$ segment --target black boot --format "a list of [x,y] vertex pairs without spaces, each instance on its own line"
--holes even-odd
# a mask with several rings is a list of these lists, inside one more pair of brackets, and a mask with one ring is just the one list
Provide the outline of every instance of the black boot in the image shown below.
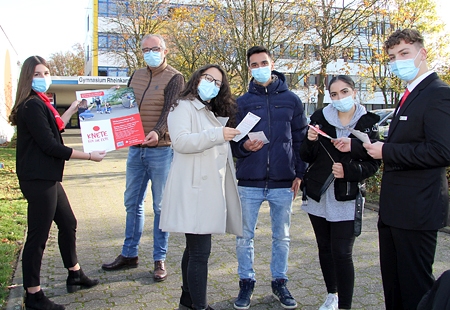
[[27,293],[26,292],[25,303],[25,308],[27,309],[44,310],[64,310],[65,308],[64,306],[56,304],[52,301],[47,298],[42,290],[41,290],[33,294]]
[[77,291],[81,289],[90,288],[97,285],[100,282],[97,280],[92,280],[87,277],[83,272],[82,269],[78,269],[80,270],[74,271],[69,270],[69,274],[66,283],[67,291],[68,293],[72,293]]

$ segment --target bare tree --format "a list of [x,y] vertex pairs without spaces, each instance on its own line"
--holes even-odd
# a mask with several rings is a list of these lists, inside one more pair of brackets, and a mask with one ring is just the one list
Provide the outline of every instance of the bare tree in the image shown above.
[[76,76],[84,74],[84,50],[83,46],[79,42],[72,47],[74,51],[60,52],[51,54],[48,60],[49,69],[52,75],[63,76]]
[[325,86],[328,64],[340,58],[349,58],[348,54],[356,44],[359,33],[372,13],[372,8],[377,1],[375,0],[355,0],[351,1],[341,0],[318,0],[314,1],[306,1],[304,4],[303,13],[311,27],[310,38],[311,49],[319,63],[320,66],[317,84],[318,92],[317,108],[322,108],[325,94]]
[[145,65],[140,47],[141,39],[147,34],[159,33],[166,23],[166,16],[168,8],[168,2],[163,0],[152,0],[148,1],[134,0],[123,1],[122,0],[113,1],[115,9],[114,13],[99,19],[99,31],[102,38],[99,38],[99,48],[98,53],[109,61],[120,66],[125,67],[132,71]]
[[438,19],[434,0],[388,0],[380,1],[373,9],[373,14],[367,21],[367,30],[365,40],[361,42],[361,46],[367,46],[369,53],[364,54],[364,62],[367,64],[363,67],[362,74],[370,78],[372,90],[380,90],[383,95],[385,107],[393,107],[398,101],[400,96],[404,90],[404,83],[389,71],[388,61],[388,57],[383,49],[383,45],[391,33],[398,29],[413,28],[418,29],[427,39],[427,45],[428,61],[431,63],[435,59],[443,55],[446,46],[448,46],[448,39],[446,35],[439,34],[443,28],[443,23]]

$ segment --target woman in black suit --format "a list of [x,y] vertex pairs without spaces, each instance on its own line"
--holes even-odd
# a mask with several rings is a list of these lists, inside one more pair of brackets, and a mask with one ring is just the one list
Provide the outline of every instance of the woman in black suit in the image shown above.
[[28,203],[28,212],[27,219],[28,229],[26,242],[24,246],[22,263],[23,269],[23,284],[27,294],[25,302],[27,309],[66,309],[61,305],[57,305],[46,297],[40,287],[40,270],[42,258],[49,232],[53,221],[57,224],[59,230],[58,235],[58,242],[64,266],[70,271],[66,282],[68,292],[73,292],[81,288],[88,288],[98,284],[98,280],[91,280],[83,273],[78,262],[76,252],[76,228],[77,222],[61,183],[65,161],[72,158],[91,160],[100,162],[107,153],[97,151],[86,153],[64,146],[61,134],[72,115],[77,111],[79,101],[74,101],[64,114],[60,116],[45,94],[51,82],[51,78],[48,67],[44,59],[38,56],[32,56],[25,60],[20,74],[15,103],[10,116],[11,123],[17,127],[16,170],[21,190]]

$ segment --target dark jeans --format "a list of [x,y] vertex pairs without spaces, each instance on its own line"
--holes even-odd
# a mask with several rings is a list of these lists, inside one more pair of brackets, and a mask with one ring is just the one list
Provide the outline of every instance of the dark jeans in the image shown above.
[[207,299],[207,288],[208,266],[208,261],[211,250],[211,234],[204,235],[194,234],[185,234],[186,238],[186,247],[183,255],[181,264],[182,272],[183,290],[189,292],[191,297],[194,309],[206,309],[208,304]]
[[28,229],[26,242],[24,246],[22,261],[23,275],[23,284],[24,288],[32,287],[40,285],[40,272],[43,253],[45,248],[51,226],[53,221],[58,225],[58,244],[65,268],[70,268],[77,264],[76,245],[76,230],[77,222],[70,205],[65,192],[60,182],[40,180],[34,180],[32,181],[20,181],[20,186],[21,190],[28,202],[28,210],[27,219]]
[[326,285],[328,293],[338,293],[339,299],[339,309],[351,309],[354,286],[354,279],[355,275],[352,257],[352,252],[355,239],[354,232],[354,221],[329,222],[324,218],[315,216],[310,214],[309,216],[315,233],[319,251],[319,259],[321,268]]

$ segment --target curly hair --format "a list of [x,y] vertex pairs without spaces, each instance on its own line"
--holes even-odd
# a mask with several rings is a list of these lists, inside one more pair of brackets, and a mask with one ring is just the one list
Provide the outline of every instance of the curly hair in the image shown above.
[[396,45],[400,44],[402,40],[407,43],[412,44],[416,44],[421,48],[425,47],[424,46],[424,39],[423,37],[417,30],[413,29],[405,29],[401,30],[398,30],[391,34],[388,38],[384,43],[384,49],[387,53],[389,49],[390,49]]
[[[229,117],[227,126],[234,127],[236,126],[236,122],[235,118],[237,110],[237,105],[232,95],[226,72],[218,65],[214,64],[210,64],[203,66],[194,72],[189,80],[180,94],[178,99],[188,99],[189,100],[196,99],[200,99],[198,93],[198,85],[205,71],[211,68],[216,68],[222,73],[222,85],[217,96],[209,101],[206,107],[213,112],[216,116]],[[178,100],[177,100],[171,104],[171,111],[178,106]]]

